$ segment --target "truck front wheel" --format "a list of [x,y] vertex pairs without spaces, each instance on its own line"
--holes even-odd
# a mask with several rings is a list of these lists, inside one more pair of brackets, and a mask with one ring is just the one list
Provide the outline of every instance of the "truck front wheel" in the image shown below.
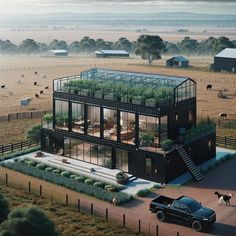
[[164,222],[166,220],[166,216],[164,212],[162,211],[157,211],[156,215],[159,221],[160,220],[162,222]]
[[192,227],[195,231],[199,232],[203,230],[203,227],[201,222],[197,220],[194,220],[192,223]]

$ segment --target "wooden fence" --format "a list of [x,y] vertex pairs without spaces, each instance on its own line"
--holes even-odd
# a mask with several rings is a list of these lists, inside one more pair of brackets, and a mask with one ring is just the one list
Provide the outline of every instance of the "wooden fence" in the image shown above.
[[17,150],[22,150],[24,148],[29,148],[36,145],[34,144],[36,143],[34,143],[30,141],[21,141],[17,143],[14,143],[3,145],[0,146],[0,152],[2,156],[7,153],[11,153]]
[[236,149],[236,137],[224,136],[216,136],[216,145],[225,147],[226,148],[231,148]]

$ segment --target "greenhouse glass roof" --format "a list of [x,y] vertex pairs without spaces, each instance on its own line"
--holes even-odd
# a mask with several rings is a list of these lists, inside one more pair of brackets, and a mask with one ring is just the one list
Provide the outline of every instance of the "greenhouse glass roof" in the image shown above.
[[81,73],[81,79],[87,79],[99,81],[103,82],[108,81],[106,82],[122,83],[134,86],[144,86],[153,87],[168,86],[175,87],[189,79],[187,77],[183,77],[171,76],[155,74],[142,73],[130,72],[118,71],[106,69],[102,69],[94,68],[96,69],[92,69],[82,72]]

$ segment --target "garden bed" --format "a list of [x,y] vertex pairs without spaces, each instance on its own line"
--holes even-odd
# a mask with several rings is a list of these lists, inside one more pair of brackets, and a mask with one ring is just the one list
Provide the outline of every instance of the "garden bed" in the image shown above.
[[119,192],[120,189],[116,186],[108,185],[99,181],[94,180],[74,173],[53,167],[39,162],[26,159],[16,159],[13,161],[2,163],[0,164],[7,168],[39,178],[50,182],[73,190],[79,192],[84,193],[102,200],[110,202],[114,202],[114,198],[117,205],[120,205],[133,199],[133,197],[125,193]]

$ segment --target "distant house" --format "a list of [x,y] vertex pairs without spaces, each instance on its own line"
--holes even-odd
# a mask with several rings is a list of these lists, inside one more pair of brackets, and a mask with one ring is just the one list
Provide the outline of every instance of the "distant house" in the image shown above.
[[175,56],[177,57],[173,57],[167,60],[166,62],[166,66],[171,67],[188,67],[189,65],[189,60],[182,56]]
[[123,50],[98,50],[100,51],[95,51],[95,54],[97,58],[115,57],[129,57],[129,53],[127,51]]
[[68,51],[63,49],[59,50],[49,50],[48,55],[51,56],[68,56]]
[[217,71],[225,71],[229,72],[236,73],[236,48],[226,48],[214,57],[214,70]]

